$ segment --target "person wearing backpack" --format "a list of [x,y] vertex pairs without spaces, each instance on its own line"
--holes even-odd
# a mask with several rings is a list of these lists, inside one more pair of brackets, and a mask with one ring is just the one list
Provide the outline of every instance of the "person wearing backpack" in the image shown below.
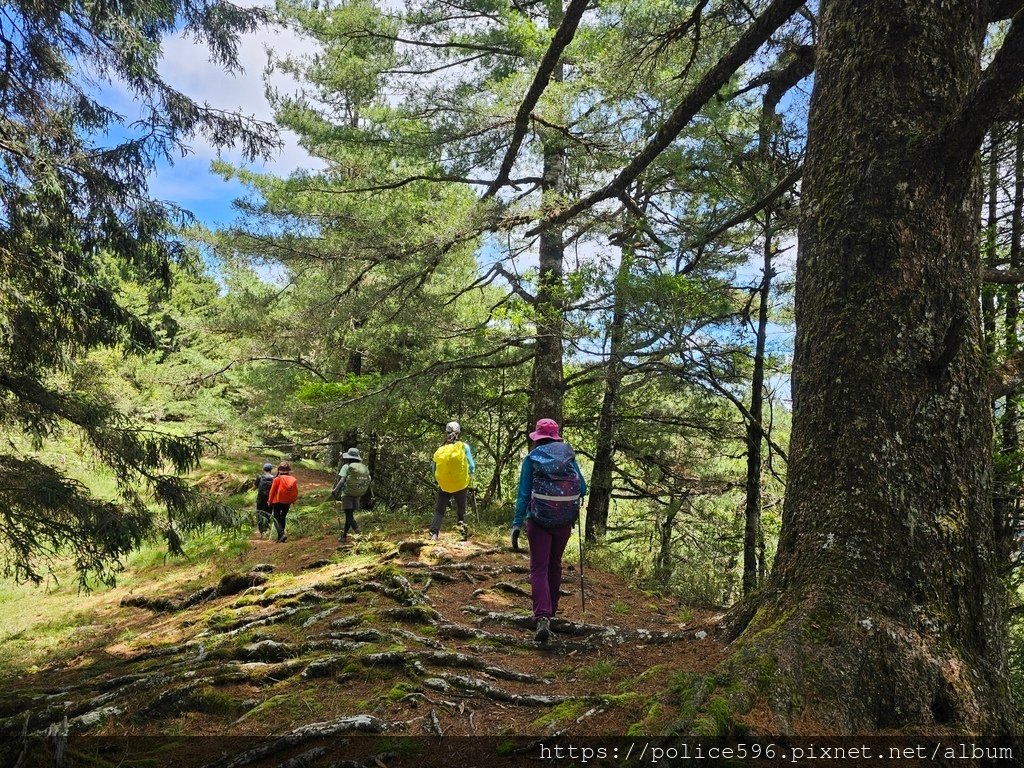
[[264,464],[262,473],[258,475],[255,480],[256,492],[256,517],[258,532],[262,538],[269,529],[273,517],[269,500],[270,489],[274,479],[272,472],[273,466],[270,462]]
[[345,517],[344,528],[339,538],[339,542],[342,546],[346,543],[349,530],[358,535],[358,527],[354,518],[354,512],[360,508],[361,499],[370,487],[371,481],[371,475],[366,465],[361,462],[360,451],[356,448],[351,448],[342,455],[343,464],[340,469],[337,483],[331,493],[331,497],[341,502]]
[[452,421],[446,425],[446,443],[438,448],[433,455],[432,468],[436,480],[439,486],[435,511],[430,527],[430,538],[434,541],[438,540],[443,516],[451,500],[455,502],[459,532],[463,540],[468,539],[468,530],[465,519],[468,489],[471,475],[475,474],[475,464],[470,446],[459,439],[461,431],[460,423]]
[[545,643],[550,635],[550,620],[557,612],[562,572],[562,557],[580,510],[580,499],[587,493],[587,486],[576,460],[574,451],[560,436],[558,423],[551,419],[539,419],[529,437],[534,446],[524,459],[521,468],[512,533],[512,548],[518,550],[520,533],[525,523],[530,555],[530,571],[531,593],[536,631],[535,640]]
[[269,492],[269,501],[275,525],[277,541],[282,542],[288,541],[285,531],[286,517],[290,507],[298,499],[298,488],[296,478],[291,475],[290,465],[286,462],[281,462],[278,467],[278,474],[274,479]]

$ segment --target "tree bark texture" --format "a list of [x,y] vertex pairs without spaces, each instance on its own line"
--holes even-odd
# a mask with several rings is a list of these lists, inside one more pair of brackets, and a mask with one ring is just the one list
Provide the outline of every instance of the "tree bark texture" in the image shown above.
[[846,733],[901,728],[909,732],[943,726],[955,731],[1001,736],[1010,732],[1004,619],[1005,593],[996,569],[991,484],[992,425],[981,340],[979,226],[981,184],[973,156],[942,159],[929,148],[979,80],[984,4],[823,0],[820,9],[820,41],[809,125],[797,269],[794,409],[787,492],[778,555],[763,596],[739,610],[744,627],[728,663],[768,703],[782,732],[824,727]]

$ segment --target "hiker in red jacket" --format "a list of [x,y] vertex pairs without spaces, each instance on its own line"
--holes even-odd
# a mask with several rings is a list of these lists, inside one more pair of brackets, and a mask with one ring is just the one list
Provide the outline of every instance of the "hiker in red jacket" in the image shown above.
[[287,541],[287,536],[284,532],[286,517],[290,507],[298,498],[297,480],[291,474],[290,464],[283,462],[278,465],[278,474],[274,479],[270,489],[269,500],[273,517],[278,542]]

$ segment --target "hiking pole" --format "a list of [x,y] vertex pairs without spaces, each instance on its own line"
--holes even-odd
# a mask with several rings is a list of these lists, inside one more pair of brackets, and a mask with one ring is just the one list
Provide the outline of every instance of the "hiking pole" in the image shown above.
[[477,501],[477,493],[478,489],[474,486],[471,490],[471,496],[474,513],[475,516],[477,529],[479,530],[480,524],[479,511]]
[[584,577],[583,550],[583,535],[580,520],[580,515],[577,519],[579,553],[580,585],[581,607],[583,615],[585,615],[585,600]]

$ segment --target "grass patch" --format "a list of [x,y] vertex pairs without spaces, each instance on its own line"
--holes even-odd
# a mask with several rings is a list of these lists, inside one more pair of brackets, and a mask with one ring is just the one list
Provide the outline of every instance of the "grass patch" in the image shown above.
[[587,679],[595,682],[606,680],[614,675],[617,669],[617,664],[611,660],[603,659],[591,665],[582,667],[578,670],[578,674]]

